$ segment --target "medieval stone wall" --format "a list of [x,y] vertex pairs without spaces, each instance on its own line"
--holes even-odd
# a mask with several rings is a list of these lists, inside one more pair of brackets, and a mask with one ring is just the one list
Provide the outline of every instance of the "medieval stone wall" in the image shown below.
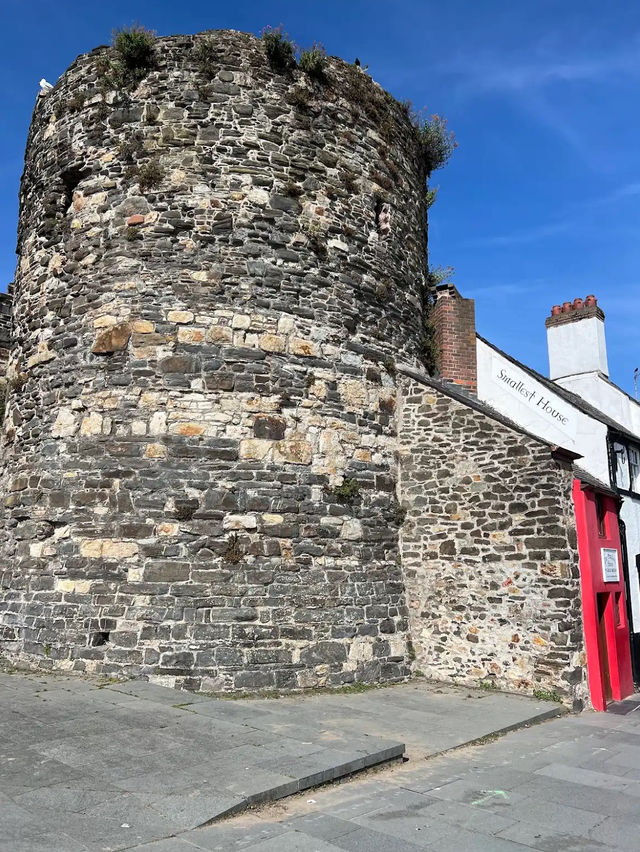
[[149,677],[196,689],[287,688],[400,679],[408,673],[405,600],[398,555],[395,358],[415,361],[423,339],[422,299],[426,275],[425,170],[405,111],[357,68],[331,58],[325,82],[314,82],[298,70],[284,75],[270,69],[261,41],[245,33],[213,32],[213,72],[205,74],[194,53],[202,36],[158,39],[154,68],[130,94],[105,91],[103,66],[108,47],[80,57],[36,107],[29,135],[22,187],[9,394],[3,441],[0,634],[3,652],[47,666]]
[[579,708],[587,698],[587,690],[575,524],[571,495],[572,478],[571,465],[554,457],[550,446],[511,428],[438,387],[404,375],[401,387],[402,409],[400,413],[401,465],[400,495],[407,514],[402,533],[402,558],[417,667],[429,677],[472,685],[483,683],[509,690],[555,692]]

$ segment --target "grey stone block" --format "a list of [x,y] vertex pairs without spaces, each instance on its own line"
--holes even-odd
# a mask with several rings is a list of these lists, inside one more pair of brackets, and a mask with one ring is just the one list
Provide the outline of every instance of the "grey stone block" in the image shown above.
[[251,848],[255,845],[292,832],[286,825],[264,820],[250,814],[244,814],[228,822],[219,823],[190,832],[184,836],[199,849],[211,850],[211,852],[226,852]]
[[[589,852],[602,852],[606,849],[611,848],[608,844],[615,836],[615,832],[608,834],[606,845],[596,840],[591,840],[584,836],[570,834],[561,830],[548,828],[542,823],[537,824],[518,822],[497,832],[497,837],[547,852]],[[621,848],[616,844],[615,848]]]
[[362,827],[355,831],[335,838],[331,841],[335,846],[348,852],[388,852],[422,852],[430,844],[425,836],[425,842],[412,842],[403,837],[397,837]]
[[282,826],[308,835],[314,838],[329,840],[357,830],[358,825],[351,821],[344,820],[326,813],[318,812],[307,815],[298,816],[283,822]]

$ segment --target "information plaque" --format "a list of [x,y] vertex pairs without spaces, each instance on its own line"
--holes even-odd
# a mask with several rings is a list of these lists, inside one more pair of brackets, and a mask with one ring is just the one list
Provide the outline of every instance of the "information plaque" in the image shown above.
[[620,580],[618,553],[617,549],[607,548],[601,548],[602,575],[604,583],[611,582],[619,582]]

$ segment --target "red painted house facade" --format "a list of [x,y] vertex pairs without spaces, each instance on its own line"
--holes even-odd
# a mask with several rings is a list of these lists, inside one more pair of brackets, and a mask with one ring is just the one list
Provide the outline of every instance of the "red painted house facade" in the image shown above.
[[580,568],[583,617],[590,696],[594,708],[603,711],[609,702],[621,700],[634,692],[631,662],[628,613],[623,568],[623,559],[619,527],[619,498],[613,492],[607,492],[586,480],[575,478],[573,490]]

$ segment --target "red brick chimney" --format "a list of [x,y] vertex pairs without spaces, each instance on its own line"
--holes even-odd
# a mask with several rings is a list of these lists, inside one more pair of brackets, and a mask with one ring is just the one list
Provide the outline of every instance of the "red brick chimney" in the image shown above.
[[434,304],[432,310],[431,319],[434,330],[434,340],[438,354],[438,365],[441,379],[462,386],[475,394],[477,389],[476,331],[475,326],[475,303],[473,299],[463,298],[452,283],[443,283],[436,287]]

